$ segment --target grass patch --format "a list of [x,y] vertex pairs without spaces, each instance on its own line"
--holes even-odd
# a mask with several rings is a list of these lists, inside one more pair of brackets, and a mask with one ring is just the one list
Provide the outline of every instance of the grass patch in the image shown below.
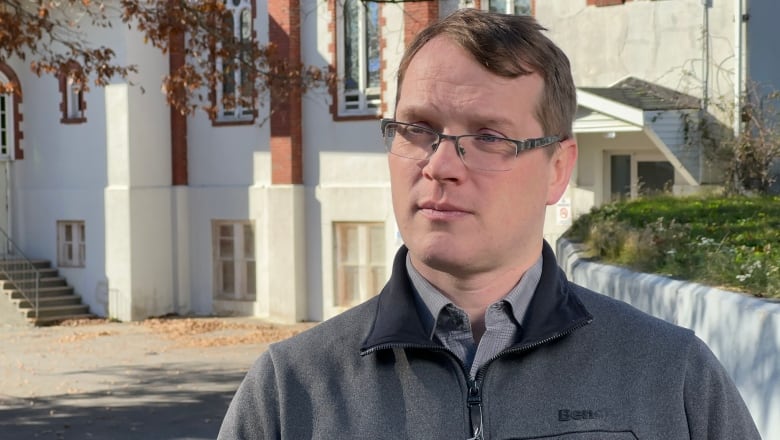
[[748,293],[760,297],[780,298],[780,197],[727,197],[719,196],[685,197],[662,196],[604,205],[577,219],[564,236],[569,240],[582,243],[586,246],[588,256],[607,263],[624,266],[639,271],[652,273]]

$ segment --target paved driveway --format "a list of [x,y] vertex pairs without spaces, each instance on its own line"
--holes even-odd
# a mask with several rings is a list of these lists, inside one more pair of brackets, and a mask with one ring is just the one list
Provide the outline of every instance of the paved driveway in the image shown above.
[[0,439],[214,439],[230,399],[250,365],[269,343],[302,331],[312,324],[299,324],[292,326],[275,325],[247,318],[172,318],[149,320],[139,323],[112,323],[104,321],[76,322],[61,326],[41,328],[0,327]]

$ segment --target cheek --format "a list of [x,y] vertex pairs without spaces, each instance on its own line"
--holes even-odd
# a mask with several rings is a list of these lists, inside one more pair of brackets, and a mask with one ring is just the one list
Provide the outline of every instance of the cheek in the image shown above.
[[411,190],[415,180],[413,172],[407,167],[401,166],[405,164],[391,160],[389,169],[390,171],[390,179],[392,199],[394,207],[397,213],[400,213],[399,209],[404,209],[406,205],[411,198]]
[[547,172],[543,164],[536,163],[528,165],[524,164],[512,170],[512,175],[498,185],[488,188],[486,193],[495,195],[491,203],[494,209],[500,211],[499,217],[508,224],[519,221],[518,219],[532,215],[536,215],[540,210],[545,210],[547,194]]

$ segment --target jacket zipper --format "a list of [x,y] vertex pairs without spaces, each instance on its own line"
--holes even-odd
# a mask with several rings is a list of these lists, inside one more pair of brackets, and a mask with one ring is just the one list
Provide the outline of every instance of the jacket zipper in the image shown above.
[[476,378],[471,378],[469,373],[469,381],[467,401],[469,412],[471,427],[473,435],[466,440],[483,440],[483,430],[482,407],[481,390]]
[[517,353],[530,350],[534,348],[565,336],[586,325],[592,323],[592,317],[571,327],[542,340],[529,344],[523,346],[505,349],[491,358],[478,370],[475,378],[469,380],[469,393],[467,401],[469,406],[473,436],[466,440],[483,440],[484,436],[482,400],[481,389],[480,385],[484,379],[487,369],[494,361],[503,356],[512,353]]
[[472,378],[462,361],[448,349],[442,346],[428,344],[394,343],[388,343],[375,346],[361,353],[361,355],[367,355],[383,349],[400,348],[427,349],[447,353],[459,364],[467,380],[467,397],[466,401],[469,412],[470,424],[472,436],[465,440],[484,440],[482,395],[481,384],[490,364],[497,359],[507,354],[520,352],[529,350],[565,336],[586,325],[590,324],[594,319],[590,318],[568,328],[547,338],[523,346],[505,349],[488,360],[477,372],[476,377]]

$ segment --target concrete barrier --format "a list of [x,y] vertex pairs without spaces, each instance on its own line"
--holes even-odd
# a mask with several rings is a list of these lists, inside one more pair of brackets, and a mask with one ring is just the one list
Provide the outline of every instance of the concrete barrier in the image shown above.
[[762,299],[699,284],[671,279],[661,276],[634,272],[623,268],[592,262],[580,257],[581,247],[564,239],[558,239],[556,248],[559,263],[571,281],[582,286],[628,303],[641,310],[675,324],[691,329],[708,345],[724,366],[738,387],[758,427],[763,439],[780,439],[780,302]]

